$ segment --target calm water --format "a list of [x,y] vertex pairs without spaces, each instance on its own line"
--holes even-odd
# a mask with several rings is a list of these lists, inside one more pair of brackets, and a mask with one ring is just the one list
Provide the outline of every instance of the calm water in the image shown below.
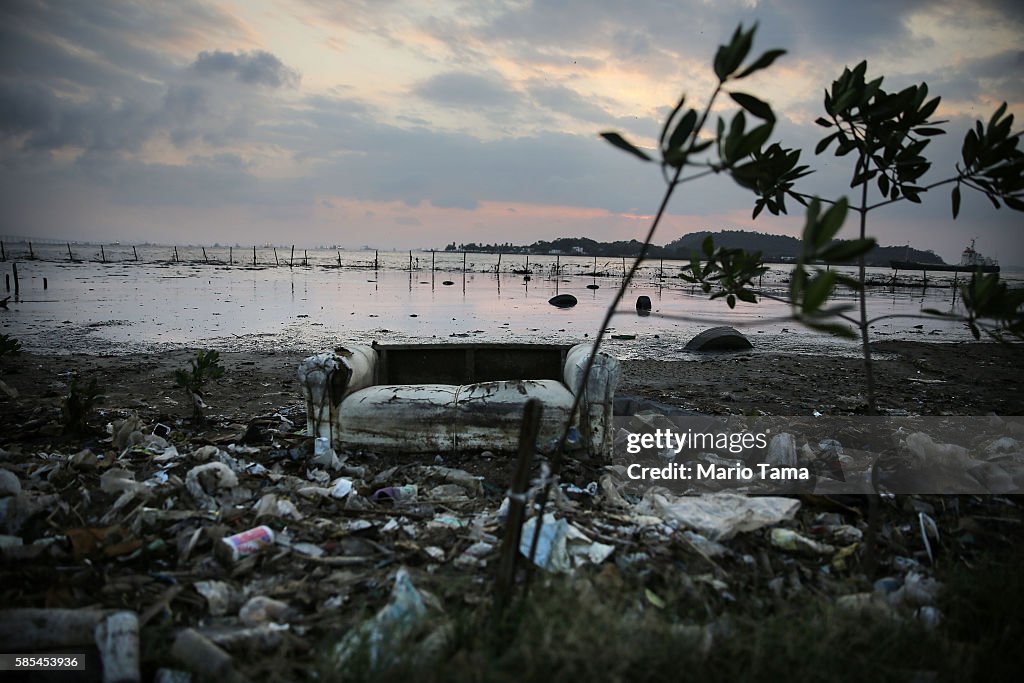
[[[468,254],[452,253],[413,252],[411,271],[409,252],[380,252],[374,269],[374,251],[300,250],[289,268],[290,250],[258,247],[254,265],[252,248],[205,248],[177,248],[177,263],[173,247],[104,246],[71,245],[75,262],[69,262],[66,245],[32,245],[36,260],[27,260],[28,244],[6,244],[8,261],[0,265],[5,275],[12,275],[12,258],[17,260],[21,291],[0,314],[0,329],[19,338],[29,351],[124,353],[188,346],[234,350],[279,349],[324,350],[341,341],[576,341],[592,338],[622,278],[622,259],[530,255],[498,255]],[[608,348],[622,358],[687,358],[681,347],[698,331],[720,324],[734,325],[750,337],[757,350],[856,355],[857,345],[811,331],[787,319],[788,306],[766,299],[757,305],[739,303],[731,312],[722,300],[710,301],[675,277],[682,263],[674,261],[646,263],[610,327],[613,335],[636,335],[634,340],[609,340]],[[870,289],[869,315],[916,314],[923,308],[951,309],[950,274],[934,274],[928,281],[948,287]],[[938,320],[892,319],[878,322],[874,330],[877,339],[968,340],[971,336],[960,324]],[[788,269],[778,265],[763,278],[765,291],[783,296]],[[580,301],[573,309],[558,309],[546,303],[551,296],[569,293]],[[654,315],[639,317],[634,310],[635,299],[643,294],[652,298]],[[890,269],[869,269],[869,278],[891,279]],[[1021,281],[1020,274],[1003,273],[1007,279]],[[529,282],[518,272],[532,270]]]

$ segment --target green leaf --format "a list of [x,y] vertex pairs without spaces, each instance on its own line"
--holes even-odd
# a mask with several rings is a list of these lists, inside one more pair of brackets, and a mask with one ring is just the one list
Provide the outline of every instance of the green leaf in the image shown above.
[[818,117],[815,122],[819,125],[825,127],[831,127],[835,124],[828,120],[823,117]]
[[810,328],[820,331],[825,332],[841,337],[851,339],[856,338],[856,334],[849,326],[838,323],[831,323],[815,322],[801,319],[801,323]]
[[697,112],[691,108],[680,120],[670,138],[668,148],[670,150],[676,150],[680,149],[693,129],[697,119]]
[[864,238],[838,242],[831,245],[819,254],[819,258],[828,262],[843,262],[851,260],[870,251],[875,246],[876,242],[874,238]]
[[815,150],[815,154],[820,154],[825,151],[833,140],[837,138],[841,134],[838,132],[829,135],[822,139],[816,146]]
[[659,137],[659,145],[663,146],[669,127],[672,121],[684,105],[685,101],[685,95],[683,95],[675,106],[672,111],[666,119]]
[[780,49],[767,50],[764,54],[763,54],[748,67],[736,76],[737,80],[743,78],[757,71],[768,67],[779,57],[786,54],[786,50]]
[[940,128],[928,127],[915,128],[913,133],[927,137],[932,136],[942,135],[946,133],[946,131]]
[[645,161],[653,161],[650,156],[626,140],[619,134],[615,132],[605,132],[600,134],[604,139],[615,146],[632,154]]
[[775,117],[770,106],[763,101],[755,97],[745,93],[740,93],[730,93],[730,97],[738,104],[753,115],[767,121],[774,121]]
[[952,215],[955,220],[957,218],[960,210],[961,202],[961,192],[959,182],[953,189],[951,194],[952,208]]
[[817,310],[825,302],[835,285],[837,275],[829,270],[820,274],[809,282],[804,291],[804,296],[801,308],[804,314],[810,314]]
[[742,158],[758,151],[771,135],[774,124],[769,122],[755,128],[742,137],[734,152],[736,158]]
[[845,219],[848,208],[847,198],[843,197],[826,211],[821,220],[821,225],[816,237],[815,246],[820,248],[832,240],[841,227]]

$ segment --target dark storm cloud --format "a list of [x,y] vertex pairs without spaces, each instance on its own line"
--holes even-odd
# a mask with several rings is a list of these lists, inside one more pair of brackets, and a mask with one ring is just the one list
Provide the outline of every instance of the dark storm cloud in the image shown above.
[[298,72],[286,66],[273,54],[261,50],[233,53],[216,50],[211,52],[205,51],[201,52],[191,67],[198,73],[204,75],[231,74],[239,81],[247,84],[268,86],[274,88],[285,86],[295,87],[300,79]]
[[413,90],[418,96],[440,105],[454,107],[505,107],[516,103],[518,98],[508,83],[496,75],[482,75],[459,72],[447,72],[432,77],[416,85]]

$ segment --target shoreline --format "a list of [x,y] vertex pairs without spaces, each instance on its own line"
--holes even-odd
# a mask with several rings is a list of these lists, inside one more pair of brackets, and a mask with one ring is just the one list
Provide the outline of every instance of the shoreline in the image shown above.
[[[618,395],[640,397],[705,414],[824,415],[856,415],[865,413],[862,358],[757,351],[708,354],[700,360],[623,360]],[[67,394],[73,372],[86,382],[95,376],[104,399],[97,405],[99,418],[104,422],[134,413],[146,420],[180,424],[188,422],[191,412],[184,393],[174,382],[173,371],[187,367],[196,350],[181,347],[173,351],[119,355],[68,354],[57,355],[26,352],[0,360],[0,379],[19,396],[15,400],[0,391],[1,425],[5,434],[16,434],[19,422],[47,419],[59,426],[61,402]],[[887,341],[874,343],[878,406],[883,414],[940,415],[1024,415],[1024,384],[1021,380],[1020,354],[1024,347],[986,342],[950,343]],[[299,361],[315,350],[221,352],[225,375],[207,388],[210,424],[246,424],[252,419],[283,411],[301,415],[303,408],[296,372]]]

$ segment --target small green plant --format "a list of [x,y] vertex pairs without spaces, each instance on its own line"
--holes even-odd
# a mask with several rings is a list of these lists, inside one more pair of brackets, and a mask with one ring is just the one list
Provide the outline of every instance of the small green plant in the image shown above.
[[190,362],[192,371],[177,369],[174,374],[176,383],[186,391],[193,406],[193,419],[197,424],[205,422],[204,410],[207,406],[203,399],[203,393],[206,383],[211,380],[215,380],[223,376],[224,368],[220,364],[220,357],[218,352],[214,350],[200,350]]
[[71,381],[68,393],[62,404],[61,412],[64,432],[68,434],[84,434],[88,429],[88,421],[96,406],[102,399],[102,393],[98,386],[95,378],[91,378],[88,383],[82,383],[76,374]]
[[20,353],[22,349],[22,345],[17,339],[10,335],[6,334],[0,334],[0,358],[6,355],[16,355]]

